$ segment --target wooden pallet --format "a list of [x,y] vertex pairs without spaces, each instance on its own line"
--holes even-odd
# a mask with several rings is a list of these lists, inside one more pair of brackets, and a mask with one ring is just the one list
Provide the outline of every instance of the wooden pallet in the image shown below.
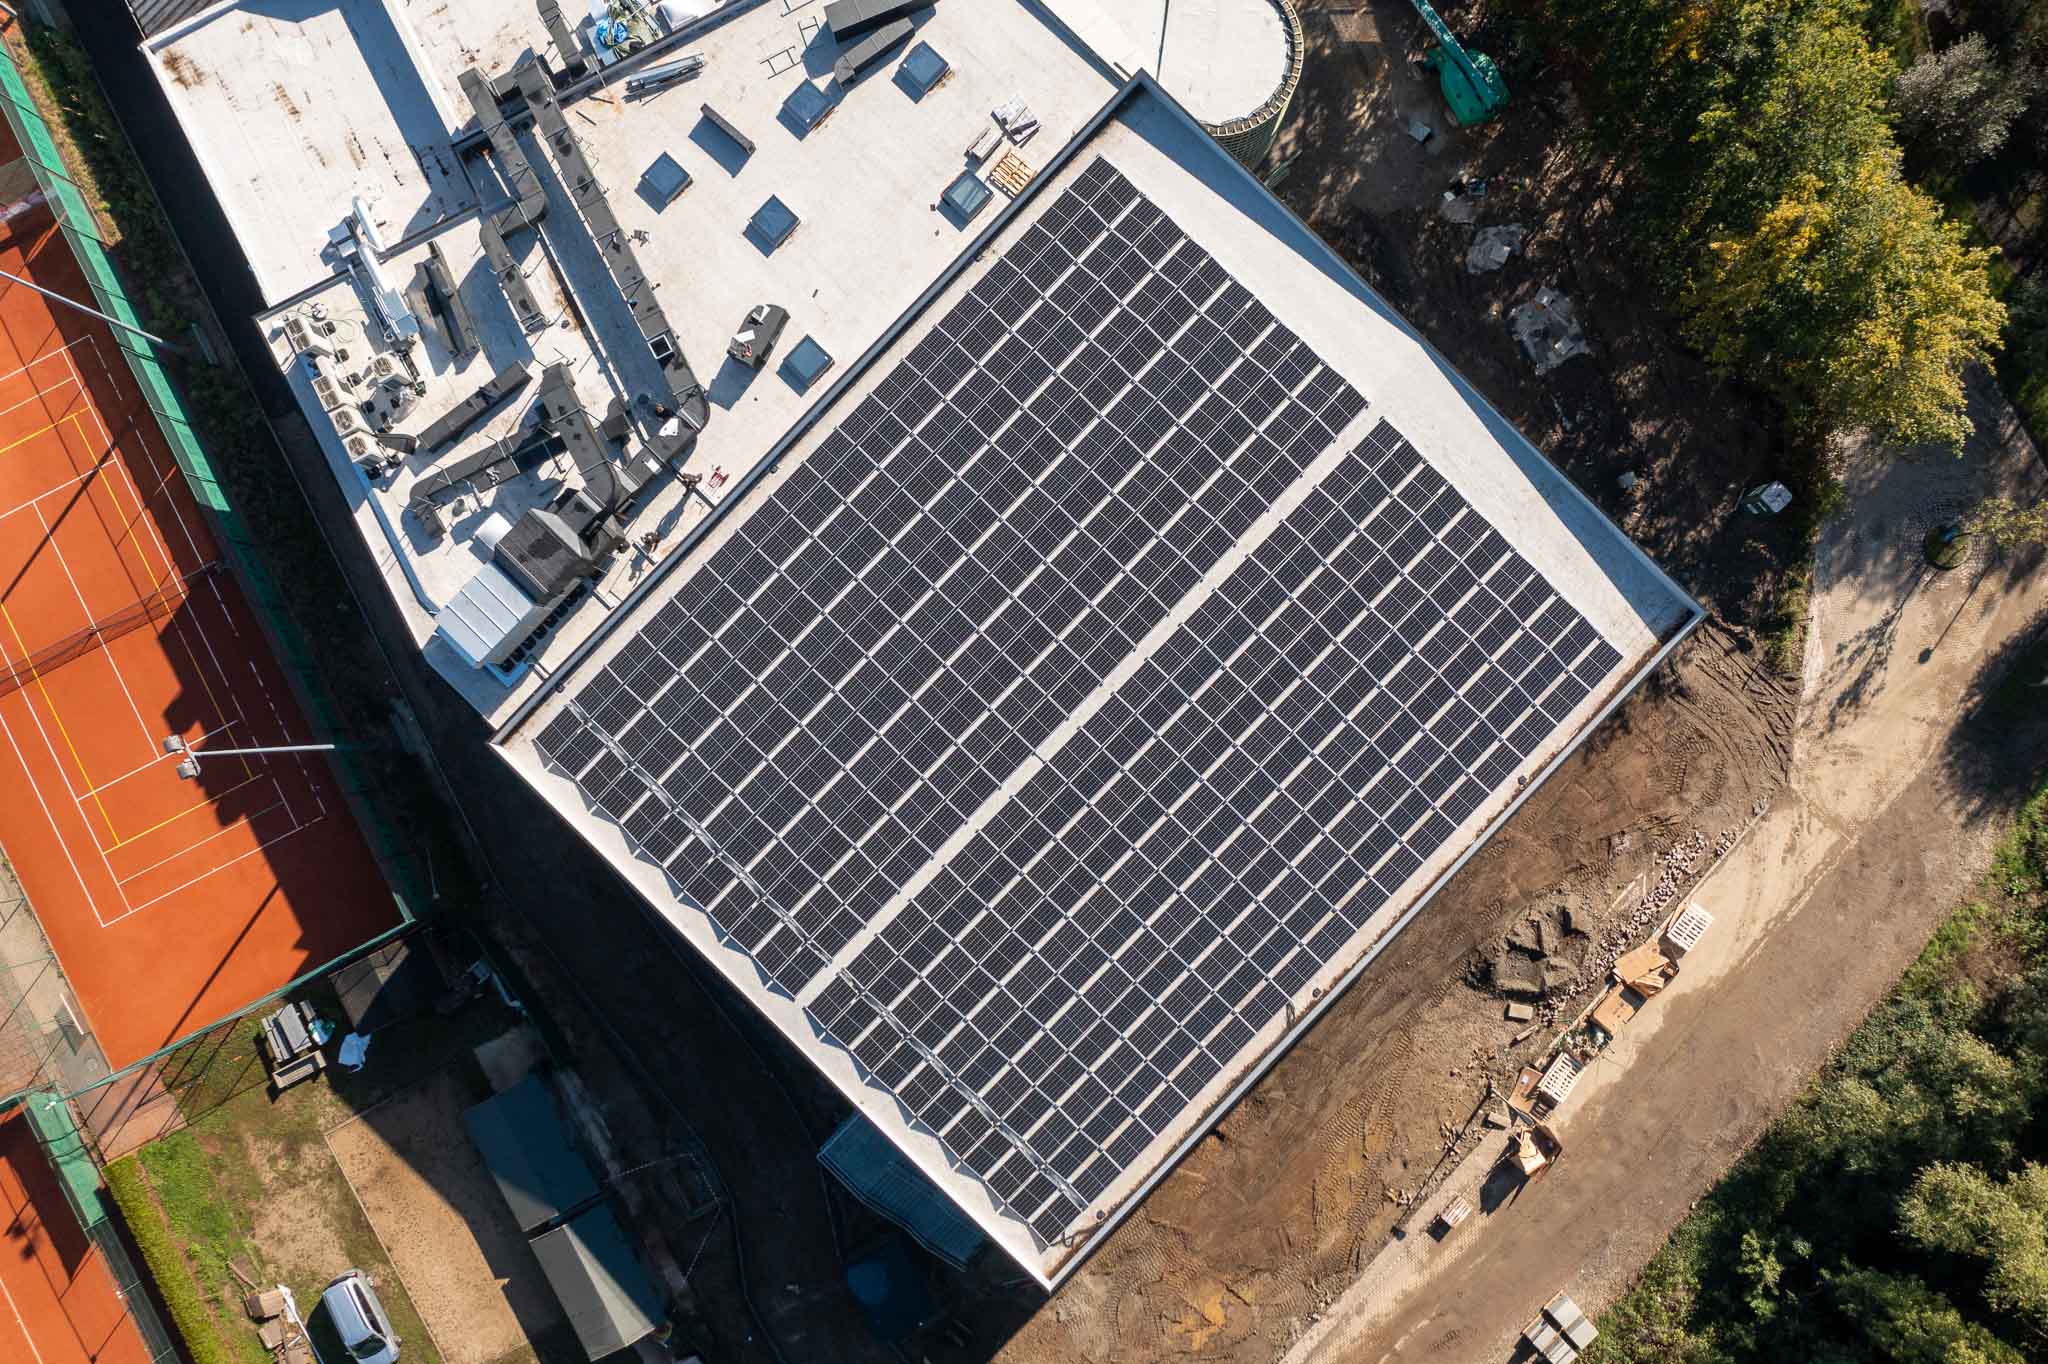
[[1012,197],[1019,195],[1034,176],[1036,171],[1013,151],[1005,151],[989,173],[990,182]]

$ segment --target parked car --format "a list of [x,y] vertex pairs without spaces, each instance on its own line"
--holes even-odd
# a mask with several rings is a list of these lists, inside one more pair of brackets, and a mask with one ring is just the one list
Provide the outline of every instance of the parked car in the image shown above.
[[398,1358],[400,1342],[369,1279],[362,1271],[352,1268],[333,1280],[323,1291],[321,1300],[349,1357],[360,1364],[394,1364]]
[[788,311],[779,305],[763,304],[751,309],[729,342],[727,354],[734,360],[758,370],[764,364],[790,318]]

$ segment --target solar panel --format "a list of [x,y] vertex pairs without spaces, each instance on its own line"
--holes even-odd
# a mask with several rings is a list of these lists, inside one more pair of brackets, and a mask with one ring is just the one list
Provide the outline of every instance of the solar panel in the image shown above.
[[1389,423],[1361,424],[1367,400],[1105,160],[1095,159],[774,490],[745,511],[639,638],[579,685],[538,736],[538,748],[757,969],[1047,1245],[1081,1225],[1089,1204],[1177,1121],[1461,827],[1528,770],[1546,736],[1610,677],[1622,657]]

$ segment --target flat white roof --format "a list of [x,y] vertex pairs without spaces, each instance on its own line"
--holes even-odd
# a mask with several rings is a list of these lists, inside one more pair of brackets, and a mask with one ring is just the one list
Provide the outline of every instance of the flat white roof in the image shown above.
[[[1392,936],[1537,783],[1699,618],[1694,605],[1325,247],[1178,110],[1141,85],[946,286],[779,456],[778,462],[622,613],[584,658],[500,738],[505,759],[938,1184],[1047,1285],[1059,1282]],[[1214,587],[1383,421],[1392,421],[1446,480],[1617,651],[1619,662],[1460,823],[1452,836],[1409,873],[1377,912],[1298,985],[1285,1011],[1272,1016],[1087,1199],[1065,1233],[1049,1238],[988,1184],[921,1112],[848,1049],[819,1010],[832,1000],[837,972],[858,972],[866,949],[889,937],[889,916],[912,913],[907,889],[799,990],[786,988],[737,938],[730,916],[714,923],[681,889],[693,851],[670,866],[643,840],[661,815],[651,799],[635,812],[599,806],[628,788],[595,789],[537,743],[580,694],[583,708],[617,706],[603,691],[661,615],[802,469],[848,413],[869,396],[1097,156],[1111,163],[1360,392],[1372,405],[1343,431],[1213,572],[1025,765],[1034,772],[1084,723],[1080,715],[1106,699],[1167,641]],[[1021,770],[910,881],[925,885],[948,858],[995,826],[1030,778]],[[682,673],[668,703],[713,684],[711,677]],[[636,712],[611,709],[615,722],[630,729]],[[731,702],[722,692],[702,695],[714,710]],[[660,690],[660,671],[633,684]]]
[[1289,22],[1276,0],[1131,0],[1124,24],[1133,31],[1148,70],[1194,117],[1215,126],[1255,114],[1283,87],[1299,55],[1294,52]]
[[[1019,165],[1033,168],[1072,138],[1115,90],[1109,72],[1026,0],[944,4],[919,15],[917,36],[950,64],[947,79],[919,99],[894,77],[908,45],[848,90],[830,74],[836,50],[815,0],[786,14],[776,1],[732,4],[651,60],[702,54],[703,73],[645,97],[627,97],[620,75],[563,107],[711,403],[710,420],[686,466],[704,480],[693,498],[662,480],[632,528],[659,527],[662,554],[816,401],[780,370],[802,338],[813,338],[844,371],[945,268],[1006,198],[963,225],[935,207],[998,104],[1021,97],[1041,130],[1013,152]],[[493,511],[515,517],[559,488],[562,461],[485,493],[453,498],[450,534],[429,535],[406,509],[415,483],[519,426],[531,392],[445,451],[410,457],[397,475],[369,483],[359,475],[283,341],[284,317],[320,306],[352,329],[365,356],[384,350],[355,287],[315,250],[348,211],[354,179],[310,177],[288,200],[252,192],[235,223],[252,261],[277,252],[276,295],[292,301],[261,319],[281,364],[286,366],[399,606],[435,667],[490,721],[502,720],[650,567],[639,549],[615,560],[598,586],[542,644],[536,669],[510,684],[471,667],[433,634],[433,612],[457,593],[486,556],[471,534]],[[530,125],[517,134],[550,197],[544,256],[524,233],[525,275],[551,322],[529,336],[516,325],[483,258],[474,199],[493,210],[507,194],[493,170],[472,159],[464,183],[478,186],[462,210],[386,256],[383,272],[400,286],[437,245],[484,337],[480,353],[459,362],[430,334],[422,347],[429,391],[398,432],[415,433],[507,363],[572,362],[591,409],[635,392],[645,349]],[[497,53],[548,46],[537,16],[523,30],[503,20],[475,27],[432,9],[412,17],[439,65],[422,67],[427,85],[454,88],[456,72],[440,33],[483,33]],[[778,302],[792,315],[774,357],[759,372],[725,358],[725,343],[751,307]],[[771,253],[747,227],[771,195],[796,212],[800,226]],[[648,166],[665,153],[691,176],[690,188],[666,204],[640,185]],[[782,113],[791,92],[806,82],[832,102],[824,122],[802,131]],[[707,104],[755,142],[747,156],[699,112]],[[205,125],[210,105],[172,92],[184,120]],[[180,49],[201,27],[163,34],[159,46]],[[262,25],[251,31],[267,52],[275,31]],[[297,135],[316,140],[343,136],[318,128]],[[374,124],[377,105],[354,92]],[[475,131],[465,104],[458,130]]]
[[[324,258],[329,232],[347,216],[354,199],[363,200],[387,246],[474,206],[474,196],[448,141],[458,111],[437,68],[415,60],[423,45],[410,26],[415,6],[398,0],[283,0],[217,7],[142,44],[151,66],[240,242],[265,299],[274,304],[318,282],[332,270]],[[463,9],[485,9],[480,0],[464,0]]]

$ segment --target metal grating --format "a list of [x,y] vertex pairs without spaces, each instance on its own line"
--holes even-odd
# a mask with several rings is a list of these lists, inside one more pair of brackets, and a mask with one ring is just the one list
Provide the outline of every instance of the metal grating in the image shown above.
[[1104,160],[1096,158],[601,671],[583,681],[537,738],[539,749],[756,966],[1042,1240],[1051,1244],[1222,1076],[1465,821],[1514,784],[1543,740],[1621,665],[1621,657],[1387,422],[1364,428],[1365,399]]

